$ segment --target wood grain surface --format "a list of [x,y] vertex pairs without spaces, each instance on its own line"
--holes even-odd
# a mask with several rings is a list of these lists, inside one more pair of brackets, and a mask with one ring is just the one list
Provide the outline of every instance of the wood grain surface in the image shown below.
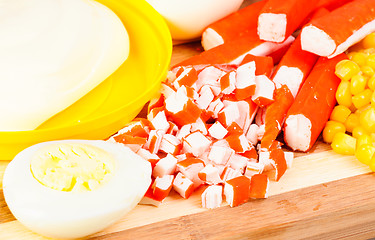
[[[212,210],[207,210],[200,207],[200,197],[201,189],[186,200],[180,197],[173,192],[160,207],[140,205],[116,223],[105,230],[88,237],[90,239],[190,239],[315,239],[368,239],[375,236],[375,177],[371,172],[368,167],[358,162],[354,157],[335,154],[328,145],[318,141],[309,153],[296,153],[292,168],[288,170],[279,182],[271,182],[268,199],[258,200],[252,200],[245,204],[234,208],[224,205],[220,208]],[[29,231],[13,217],[4,200],[2,189],[2,177],[6,166],[8,162],[0,161],[0,240],[17,239],[49,239]],[[198,42],[174,46],[171,66],[203,50]],[[139,115],[145,115],[145,109]],[[246,5],[251,1],[245,1]]]

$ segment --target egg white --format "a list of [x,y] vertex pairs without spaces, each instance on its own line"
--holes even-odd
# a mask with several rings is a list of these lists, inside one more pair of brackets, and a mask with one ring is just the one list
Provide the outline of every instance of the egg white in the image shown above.
[[[117,221],[138,204],[147,190],[151,182],[151,164],[123,145],[99,140],[62,140],[36,144],[22,151],[10,162],[5,171],[3,181],[3,191],[6,202],[11,212],[18,220],[32,231],[49,237],[60,238],[77,238],[87,236],[103,229]],[[109,181],[92,191],[82,192],[65,192],[52,189],[41,184],[33,177],[30,167],[31,156],[39,149],[47,144],[66,143],[73,143],[75,142],[95,146],[104,150],[113,155],[116,167],[116,171]]]

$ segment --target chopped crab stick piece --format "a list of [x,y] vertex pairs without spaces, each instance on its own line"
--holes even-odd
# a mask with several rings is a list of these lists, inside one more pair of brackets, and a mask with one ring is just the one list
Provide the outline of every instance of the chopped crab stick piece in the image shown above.
[[193,192],[195,188],[194,187],[194,183],[190,179],[185,176],[180,171],[176,176],[173,182],[173,189],[181,196],[186,199],[190,197],[190,196]]
[[281,149],[272,149],[269,156],[274,169],[273,174],[274,172],[273,180],[278,181],[284,174],[287,168],[287,162],[286,164],[285,154],[283,150]]
[[301,32],[301,41],[302,49],[316,54],[320,56],[324,56],[331,58],[336,56],[344,52],[351,46],[363,39],[366,36],[375,30],[375,2],[372,0],[355,0],[344,5],[332,11],[330,14],[314,19],[308,24],[304,26]]
[[168,153],[165,157],[160,159],[156,164],[153,170],[153,177],[162,177],[165,175],[170,175],[174,174],[177,164],[177,160],[173,155],[169,154]]
[[152,153],[148,150],[143,148],[140,148],[136,153],[143,158],[151,163],[152,168],[154,168],[154,167],[156,164],[160,159],[161,158],[157,155]]
[[213,144],[209,151],[208,157],[206,158],[212,162],[219,165],[225,165],[228,161],[231,156],[231,155],[235,153],[233,149],[232,150],[229,146],[225,146],[217,145]]
[[234,207],[244,203],[248,201],[250,197],[250,190],[251,180],[248,178],[244,176],[239,176],[226,181],[224,187],[224,193],[226,200],[227,203],[232,207]]
[[331,11],[349,2],[354,1],[352,0],[319,0],[317,6],[315,7],[320,8],[325,8]]
[[271,74],[273,70],[274,66],[273,58],[268,56],[264,57],[255,56],[250,54],[247,54],[244,58],[242,62],[239,64],[242,65],[254,61],[256,65],[255,74],[256,75],[264,75],[268,77],[271,77]]
[[270,104],[274,101],[273,97],[275,88],[275,84],[268,77],[264,75],[260,75],[255,77],[255,82],[256,86],[254,94],[251,97],[252,101],[260,107],[264,107]]
[[217,208],[221,206],[222,202],[223,188],[221,185],[209,185],[204,191],[201,196],[202,207],[204,208],[211,209]]
[[[277,137],[281,130],[287,113],[289,109],[294,101],[294,98],[289,89],[286,85],[282,85],[281,87],[275,90],[275,97],[274,102],[266,107],[264,125],[264,132],[261,138],[261,149],[270,149],[273,143]],[[258,130],[258,136],[260,135]]]
[[205,166],[204,161],[198,158],[192,157],[190,157],[177,163],[176,171],[180,172],[190,179],[194,184],[194,188],[198,187],[199,186],[203,183],[198,176],[198,174]]
[[258,142],[259,137],[258,134],[259,127],[258,125],[254,123],[255,124],[251,124],[246,134],[246,137],[253,146],[257,144]]
[[259,39],[256,33],[252,34],[247,34],[239,38],[229,42],[223,44],[201,53],[181,62],[173,67],[182,66],[198,65],[219,64],[235,64],[237,65],[241,63],[246,55],[249,54],[257,56],[267,56],[280,49],[291,44],[295,39],[293,36],[289,36],[284,42],[280,43],[266,42]]
[[267,198],[268,196],[269,179],[267,175],[265,174],[256,174],[251,177],[250,196],[250,198],[257,198],[255,199],[262,198]]
[[330,59],[322,57],[318,60],[310,74],[306,80],[292,105],[288,111],[287,114],[284,126],[284,139],[286,144],[294,150],[307,151],[312,147],[326,123],[336,103],[335,93],[341,80],[335,75],[335,67],[338,62],[347,58],[345,54],[342,54],[334,58]]
[[[190,99],[186,95],[183,91],[179,90],[183,88],[179,88],[176,93],[168,97],[165,101],[165,108],[167,112],[167,114],[178,126],[182,126],[188,124],[193,123],[198,119],[202,112],[196,104]],[[168,126],[169,128],[169,123]]]
[[197,100],[196,98],[196,103],[200,109],[206,109],[208,108],[210,103],[214,100],[215,96],[215,95],[212,90],[208,85],[206,85],[202,87],[200,91],[200,95]]
[[172,188],[173,181],[174,177],[174,175],[165,175],[162,177],[156,177],[155,181],[153,182],[152,187],[153,191],[154,199],[158,201],[162,201],[168,196],[170,191]]
[[231,71],[227,73],[220,78],[220,82],[221,92],[224,94],[231,94],[235,90],[236,86],[235,87],[236,79],[236,73],[235,71]]
[[224,139],[228,142],[230,148],[231,148],[237,153],[243,153],[250,150],[251,148],[251,146],[249,142],[244,134],[238,135],[240,134],[232,134],[228,136]]
[[196,89],[199,91],[203,85],[209,82],[210,81],[214,80],[214,85],[217,85],[218,91],[217,93],[215,90],[216,89],[212,89],[215,95],[219,95],[217,94],[221,91],[219,82],[215,81],[218,79],[223,75],[225,74],[225,72],[217,67],[213,66],[207,66],[200,71],[198,75],[198,78],[195,84],[196,84]]
[[208,131],[211,137],[215,138],[216,139],[222,139],[228,134],[228,130],[218,121],[217,121],[209,127]]
[[182,72],[179,72],[176,78],[173,82],[174,87],[177,89],[182,86],[184,85],[185,86],[191,87],[196,81],[198,77],[197,72],[194,67],[188,67],[184,68],[181,68]]
[[126,134],[121,134],[113,137],[116,142],[121,143],[128,145],[140,145],[141,148],[147,142],[147,138],[141,137],[133,136]]
[[162,201],[157,198],[153,193],[152,184],[146,192],[144,196],[141,200],[139,204],[146,205],[152,205],[157,207],[161,205]]
[[228,162],[229,166],[234,169],[240,171],[242,173],[244,173],[247,163],[248,163],[248,159],[245,157],[239,154],[232,154]]
[[145,146],[152,154],[157,154],[160,148],[161,142],[165,133],[165,131],[163,130],[151,130]]
[[247,162],[246,169],[245,168],[245,173],[244,175],[249,178],[250,178],[256,174],[258,174],[262,173],[264,169],[264,165],[262,163],[256,162]]
[[262,9],[259,15],[258,20],[258,26],[257,30],[260,39],[267,41],[275,42],[279,43],[282,42],[296,30],[310,13],[315,9],[316,5],[316,1],[304,0],[287,0],[283,1],[275,0],[268,0]]
[[181,141],[175,136],[171,134],[164,134],[162,140],[160,144],[160,150],[166,153],[173,154],[171,155],[176,155],[180,152],[181,148]]
[[154,118],[151,121],[152,124],[156,130],[164,130],[162,131],[167,132],[170,127],[170,123],[168,121],[164,110],[163,110],[159,112],[158,112]]
[[228,166],[226,167],[225,167],[221,175],[221,177],[223,181],[227,181],[233,178],[235,178],[241,176],[242,176],[241,172],[238,170],[232,168]]
[[214,184],[218,184],[223,182],[220,176],[220,173],[218,168],[213,166],[212,164],[208,164],[198,173],[198,177],[204,182],[211,185]]
[[125,125],[122,129],[118,131],[116,135],[126,134],[129,135],[134,136],[147,138],[150,130],[153,129],[151,122],[146,119],[140,118],[139,118]]
[[194,156],[198,157],[208,150],[211,144],[212,143],[210,139],[209,139],[199,131],[196,131],[189,134],[184,138],[183,139],[183,150],[186,152],[192,153]]
[[255,91],[255,85],[256,87],[255,78],[255,70],[256,68],[255,61],[251,61],[253,62],[246,63],[238,67],[238,68],[236,72],[236,80],[235,84],[236,90],[235,88],[234,92],[236,99],[241,100],[245,99],[253,95]]
[[258,16],[266,1],[265,0],[255,3],[254,3],[235,12],[227,16],[222,19],[211,24],[204,30],[202,34],[202,38],[201,43],[205,51],[229,41],[231,41],[242,36],[245,33],[249,31],[256,31],[257,26]]

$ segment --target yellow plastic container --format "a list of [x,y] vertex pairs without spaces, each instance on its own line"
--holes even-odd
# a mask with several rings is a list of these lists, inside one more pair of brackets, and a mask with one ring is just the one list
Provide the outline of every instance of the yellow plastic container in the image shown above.
[[115,133],[136,116],[147,102],[159,91],[161,81],[165,78],[169,67],[172,51],[172,41],[168,28],[163,19],[148,3],[143,0],[96,0],[112,9],[119,16],[128,31],[130,40],[130,56],[120,68],[101,84],[73,105],[44,123],[36,130],[28,131],[0,132],[0,160],[10,160],[20,151],[27,147],[40,142],[61,139],[104,139]]

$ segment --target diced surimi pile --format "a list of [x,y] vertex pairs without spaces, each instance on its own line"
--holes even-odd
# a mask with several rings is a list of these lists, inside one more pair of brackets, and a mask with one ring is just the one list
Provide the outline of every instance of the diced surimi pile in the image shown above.
[[153,168],[153,180],[148,191],[144,197],[142,203],[158,206],[168,195],[172,189],[184,198],[188,198],[199,187],[207,187],[202,194],[202,206],[206,208],[215,208],[221,206],[224,198],[230,206],[236,206],[245,202],[252,198],[267,198],[268,181],[273,180],[278,181],[291,163],[293,156],[289,153],[285,153],[280,149],[281,145],[276,143],[263,154],[259,154],[257,144],[262,131],[254,122],[257,110],[272,103],[275,87],[274,83],[269,79],[273,67],[272,58],[266,57],[255,57],[250,55],[245,57],[243,62],[238,65],[205,65],[179,66],[171,69],[166,80],[162,85],[160,97],[152,100],[149,105],[149,112],[146,119],[137,119],[127,125],[108,140],[127,145],[141,156],[150,161]]

